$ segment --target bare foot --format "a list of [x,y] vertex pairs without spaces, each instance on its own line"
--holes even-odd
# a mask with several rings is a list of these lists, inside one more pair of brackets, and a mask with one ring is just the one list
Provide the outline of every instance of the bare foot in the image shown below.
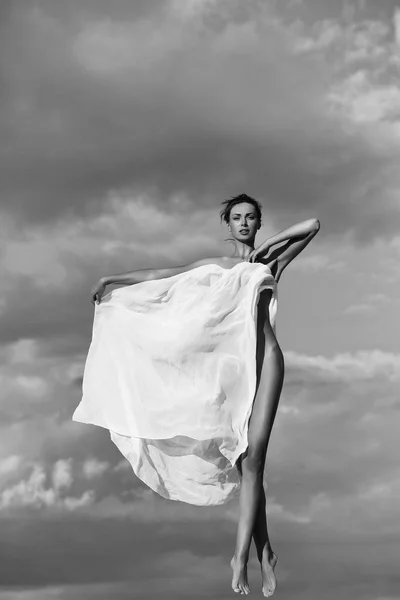
[[272,550],[266,550],[263,552],[263,556],[261,564],[262,580],[262,591],[264,596],[268,597],[273,595],[277,586],[276,577],[274,571],[278,559]]
[[237,560],[234,555],[231,560],[230,564],[233,571],[232,585],[232,589],[237,593],[244,594],[250,594],[250,590],[247,577],[247,564],[245,561],[241,561]]

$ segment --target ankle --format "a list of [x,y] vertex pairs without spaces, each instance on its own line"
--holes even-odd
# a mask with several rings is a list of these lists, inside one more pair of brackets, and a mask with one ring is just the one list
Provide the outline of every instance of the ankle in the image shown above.
[[234,557],[233,555],[234,561],[238,564],[247,564],[249,557],[249,553],[239,552],[235,552]]
[[262,558],[267,558],[269,562],[270,559],[271,560],[274,554],[272,548],[270,544],[266,544],[263,549],[262,552]]

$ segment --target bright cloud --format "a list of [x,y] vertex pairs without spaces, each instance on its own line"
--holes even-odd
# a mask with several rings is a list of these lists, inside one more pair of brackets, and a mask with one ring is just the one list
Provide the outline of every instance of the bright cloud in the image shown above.
[[41,465],[35,464],[29,477],[1,491],[0,496],[0,510],[29,507],[38,509],[47,508],[63,508],[69,510],[74,510],[78,508],[92,504],[94,500],[93,491],[87,490],[79,497],[68,496],[64,497],[59,494],[64,487],[69,487],[69,481],[66,477],[65,471],[62,471],[60,466],[57,467],[53,478],[54,487],[46,485],[46,471]]

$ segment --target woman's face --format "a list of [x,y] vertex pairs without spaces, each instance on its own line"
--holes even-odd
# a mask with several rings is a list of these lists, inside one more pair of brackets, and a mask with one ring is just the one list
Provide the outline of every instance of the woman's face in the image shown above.
[[234,238],[245,243],[253,240],[260,225],[256,209],[252,204],[245,202],[235,205],[231,210],[229,220],[229,228]]

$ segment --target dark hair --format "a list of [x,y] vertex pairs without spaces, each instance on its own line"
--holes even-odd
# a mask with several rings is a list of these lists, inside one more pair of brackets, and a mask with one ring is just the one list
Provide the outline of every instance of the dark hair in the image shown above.
[[258,201],[251,197],[243,193],[228,200],[223,201],[222,204],[226,206],[224,206],[220,213],[221,223],[223,219],[228,225],[231,211],[234,206],[240,203],[246,202],[251,204],[255,207],[258,218],[261,225],[261,217],[262,209],[261,205]]

